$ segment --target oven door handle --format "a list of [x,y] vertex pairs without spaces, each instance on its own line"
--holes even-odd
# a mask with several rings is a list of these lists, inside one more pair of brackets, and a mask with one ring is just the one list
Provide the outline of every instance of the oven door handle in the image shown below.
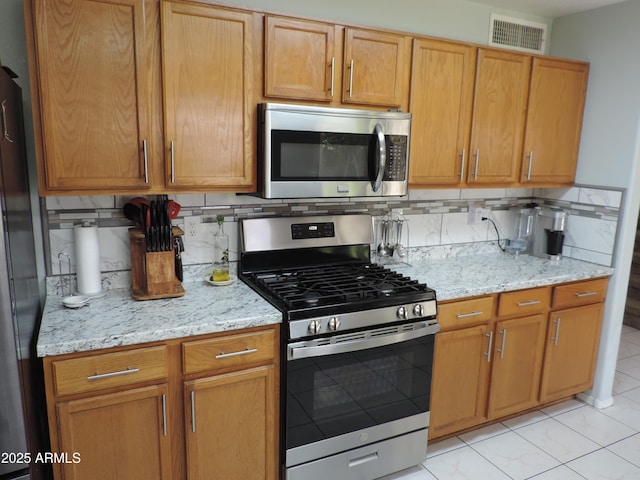
[[321,345],[317,345],[318,340],[312,340],[294,343],[289,345],[287,349],[287,359],[288,361],[306,358],[338,354],[385,346],[435,334],[439,331],[439,324],[431,324],[423,323],[413,330],[377,336]]
[[382,127],[378,122],[374,128],[373,135],[377,137],[378,148],[377,155],[378,162],[377,163],[377,168],[376,177],[372,186],[373,192],[378,192],[382,184],[383,178],[385,172],[386,164],[386,141],[384,132]]

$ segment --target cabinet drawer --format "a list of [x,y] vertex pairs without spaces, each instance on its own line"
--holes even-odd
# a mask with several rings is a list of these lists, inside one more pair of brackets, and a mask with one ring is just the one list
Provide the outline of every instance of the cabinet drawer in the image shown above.
[[484,324],[488,323],[492,316],[494,307],[494,296],[487,296],[447,303],[438,305],[438,320],[442,330],[461,328],[473,325]]
[[498,316],[502,317],[506,316],[521,315],[525,315],[542,312],[548,308],[550,304],[551,294],[551,287],[536,288],[505,293],[501,294],[499,299]]
[[58,396],[94,391],[153,380],[167,378],[167,350],[165,346],[157,346],[126,351],[93,355],[84,357],[52,362],[55,389]]
[[183,343],[183,370],[185,374],[189,374],[231,367],[239,367],[257,362],[263,362],[274,358],[276,343],[276,337],[274,329],[265,331],[233,335]]
[[568,284],[555,287],[553,293],[553,301],[552,306],[555,308],[561,308],[577,306],[600,302],[604,300],[606,294],[608,282],[607,277],[598,279]]

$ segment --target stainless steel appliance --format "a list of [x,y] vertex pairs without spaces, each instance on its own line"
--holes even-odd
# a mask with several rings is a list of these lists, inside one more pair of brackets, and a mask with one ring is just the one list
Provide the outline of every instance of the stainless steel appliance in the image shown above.
[[266,198],[357,197],[372,196],[399,196],[407,194],[411,114],[399,112],[331,108],[284,104],[267,103],[258,105],[260,126],[259,146],[261,194]]
[[559,208],[543,207],[536,207],[533,230],[533,235],[531,238],[531,250],[533,255],[544,258],[554,260],[558,260],[561,258],[564,241],[564,233],[568,216],[568,211]]
[[3,456],[0,460],[0,479],[28,479],[31,465],[32,478],[35,470],[41,470],[44,466],[35,464],[35,453],[38,449],[37,438],[26,432],[39,431],[39,420],[44,418],[46,410],[39,382],[33,382],[33,377],[38,375],[38,363],[32,350],[38,326],[40,310],[32,220],[27,178],[23,126],[21,94],[20,88],[11,78],[16,76],[7,68],[0,68],[0,205],[2,212],[0,228],[0,452]]
[[288,480],[317,479],[364,480],[376,478],[420,463],[426,458],[434,337],[439,328],[436,317],[436,293],[425,285],[379,265],[370,263],[370,249],[373,238],[372,217],[368,215],[325,216],[248,219],[241,222],[240,278],[283,312],[281,392],[283,429],[281,442],[283,478]]

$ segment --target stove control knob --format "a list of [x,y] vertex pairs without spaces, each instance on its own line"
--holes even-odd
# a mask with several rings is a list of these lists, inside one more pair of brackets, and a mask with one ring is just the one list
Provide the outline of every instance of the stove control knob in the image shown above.
[[308,330],[310,334],[319,334],[321,329],[321,323],[317,320],[313,320],[309,322]]
[[424,309],[422,304],[416,304],[413,309],[413,314],[418,317],[423,317],[424,315]]
[[406,320],[407,318],[407,311],[406,307],[402,306],[398,308],[397,312],[397,316],[398,318]]
[[328,323],[328,326],[329,330],[334,331],[338,330],[340,327],[340,319],[337,317],[331,317]]

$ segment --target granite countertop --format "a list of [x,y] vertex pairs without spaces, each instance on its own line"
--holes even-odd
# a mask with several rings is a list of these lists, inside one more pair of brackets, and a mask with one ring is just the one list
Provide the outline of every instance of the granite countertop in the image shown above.
[[[90,304],[77,310],[63,308],[59,295],[47,297],[37,345],[37,356],[48,356],[163,340],[277,323],[282,321],[282,314],[242,282],[238,280],[230,286],[214,287],[201,280],[184,283],[186,293],[184,297],[149,301],[137,301],[132,299],[129,289],[108,290],[106,297],[91,300]],[[613,269],[605,266],[564,258],[559,263],[525,255],[517,257],[499,252],[450,258],[433,259],[414,258],[410,264],[389,264],[388,267],[426,284],[435,289],[439,301],[521,289],[612,275]]]

